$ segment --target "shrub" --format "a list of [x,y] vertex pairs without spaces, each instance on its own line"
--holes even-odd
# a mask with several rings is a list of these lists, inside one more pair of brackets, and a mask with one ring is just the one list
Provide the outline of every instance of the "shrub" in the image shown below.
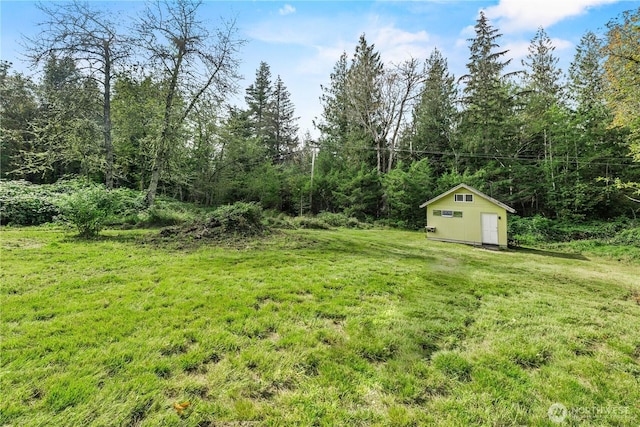
[[89,181],[82,179],[64,179],[52,184],[38,185],[22,180],[0,182],[0,223],[5,224],[32,226],[53,222],[62,212],[61,204],[64,196],[83,190],[92,186]]
[[597,240],[602,242],[625,245],[634,245],[633,232],[634,227],[638,223],[624,217],[602,221],[581,222],[577,223],[566,221],[556,221],[537,215],[529,218],[523,218],[516,216],[509,217],[509,236],[520,241],[521,243],[530,244],[553,243],[586,240]]
[[142,192],[124,188],[110,190],[113,219],[114,223],[119,223],[127,218],[134,217],[145,208],[144,193]]
[[633,246],[640,247],[640,227],[633,228],[627,229],[616,234],[612,240],[611,243],[618,245],[625,246]]
[[317,216],[318,219],[333,227],[358,228],[364,228],[360,221],[356,218],[347,216],[343,213],[320,212]]
[[290,217],[283,213],[272,210],[264,211],[263,223],[266,227],[282,229],[295,229],[295,226],[292,222]]
[[307,229],[326,230],[331,229],[331,225],[326,222],[320,218],[316,217],[301,216],[293,219],[293,224],[298,228]]
[[219,227],[221,232],[230,234],[234,234],[238,233],[246,235],[258,234],[262,232],[264,227],[262,223],[263,215],[263,211],[260,205],[254,202],[247,203],[245,202],[237,202],[231,205],[220,206],[212,212],[210,222],[211,225]]
[[539,215],[528,218],[523,218],[514,215],[509,218],[508,233],[510,237],[518,240],[522,243],[528,244],[532,244],[555,241],[561,241],[563,233],[557,228],[557,223],[552,220]]
[[143,227],[160,227],[184,224],[194,220],[193,216],[183,210],[173,207],[160,205],[156,203],[145,211],[138,215],[138,221],[137,225]]
[[0,223],[4,225],[8,224],[19,225],[38,225],[50,222],[61,213],[55,197],[40,190],[41,186],[37,186],[25,181],[9,181],[0,183]]
[[61,202],[62,220],[76,227],[81,237],[91,237],[96,235],[102,230],[108,219],[113,212],[114,204],[110,193],[104,187],[98,186],[94,186],[62,197]]
[[318,219],[333,227],[346,227],[349,217],[342,213],[322,212],[315,217]]

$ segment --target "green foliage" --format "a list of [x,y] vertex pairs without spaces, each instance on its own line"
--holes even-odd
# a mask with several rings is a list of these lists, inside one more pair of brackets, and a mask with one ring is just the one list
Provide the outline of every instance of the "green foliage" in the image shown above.
[[61,200],[60,207],[62,214],[62,220],[74,226],[82,237],[92,237],[98,234],[105,226],[109,218],[114,213],[114,201],[111,194],[104,187],[98,186],[93,186],[68,195],[63,196]]
[[237,202],[233,204],[221,206],[213,211],[208,222],[215,227],[219,227],[221,232],[227,234],[255,235],[260,234],[264,231],[263,222],[263,210],[260,204],[252,202],[248,203],[244,202]]
[[263,213],[263,223],[267,228],[282,229],[292,229],[296,228],[292,222],[290,217],[284,213],[273,210],[265,210]]
[[519,240],[522,244],[534,244],[539,242],[552,241],[558,238],[559,233],[554,226],[554,221],[539,215],[529,218],[522,218],[516,215],[510,215],[508,225],[508,235],[512,238]]
[[84,179],[65,179],[52,184],[37,185],[24,180],[0,181],[0,220],[1,224],[22,225],[39,225],[52,222],[61,214],[62,197],[83,190],[91,186],[90,182]]
[[393,222],[401,228],[420,229],[425,225],[425,211],[419,208],[420,204],[435,196],[435,181],[429,159],[425,158],[412,164],[407,171],[403,170],[404,165],[400,163],[398,167],[383,176],[382,181],[387,209],[388,220]]
[[8,224],[15,225],[38,225],[50,222],[60,213],[59,207],[57,204],[57,197],[40,190],[40,187],[25,181],[2,181],[0,184],[0,223],[4,225]]
[[317,215],[318,219],[323,221],[332,227],[357,228],[365,228],[365,224],[361,223],[358,219],[348,216],[342,213],[322,212]]
[[153,205],[147,209],[140,211],[136,216],[137,221],[134,223],[140,227],[159,227],[179,225],[191,223],[197,220],[198,214],[194,206],[186,203],[181,203],[171,199],[165,198],[159,198],[155,200]]
[[522,244],[534,245],[547,243],[566,242],[585,240],[595,240],[604,244],[623,245],[638,245],[634,238],[637,232],[637,222],[624,217],[613,220],[576,223],[572,222],[554,220],[537,215],[529,218],[523,218],[516,215],[509,216],[508,233],[511,238],[516,239]]
[[363,164],[354,175],[347,175],[347,179],[339,183],[337,188],[333,194],[338,205],[342,207],[343,211],[347,216],[356,218],[359,220],[365,220],[378,217],[379,216],[382,188],[379,175],[375,169],[368,169]]
[[296,228],[308,229],[323,230],[327,230],[333,228],[330,224],[321,218],[308,216],[300,216],[293,219],[292,222]]
[[414,115],[415,133],[409,136],[412,140],[412,149],[418,152],[425,151],[433,154],[426,154],[434,160],[436,171],[441,172],[449,167],[458,168],[458,160],[456,156],[460,151],[455,128],[458,120],[458,112],[456,108],[457,89],[454,76],[449,73],[447,61],[438,50],[434,49],[426,63],[427,75],[419,101],[415,108]]
[[21,167],[20,160],[20,154],[22,150],[28,150],[33,140],[33,134],[30,127],[38,113],[38,108],[36,94],[36,86],[30,78],[16,72],[10,73],[11,64],[6,61],[0,60],[0,110],[2,117],[0,121],[0,178],[5,179],[9,177],[11,172]]
[[107,225],[121,225],[126,224],[147,227],[177,225],[195,221],[202,214],[197,206],[166,198],[158,198],[152,207],[146,209],[143,192],[122,188],[114,189],[107,192],[103,186],[95,184],[83,179],[69,179],[50,184],[35,185],[25,181],[0,181],[0,217],[2,225],[38,225],[54,222],[59,219],[72,223],[80,222],[95,223],[98,230]]
[[640,247],[640,227],[636,227],[623,230],[619,232],[615,235],[611,241],[612,244],[621,245],[626,245]]
[[369,228],[370,225],[361,222],[355,218],[346,216],[344,213],[322,212],[315,216],[305,216],[289,217],[282,213],[278,214],[270,211],[265,217],[264,223],[269,227],[283,229],[307,229],[326,230],[334,228]]

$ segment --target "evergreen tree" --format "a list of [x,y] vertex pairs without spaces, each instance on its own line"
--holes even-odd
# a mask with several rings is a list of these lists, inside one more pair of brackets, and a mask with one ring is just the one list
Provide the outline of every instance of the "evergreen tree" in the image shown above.
[[554,55],[555,47],[547,34],[543,28],[539,28],[531,41],[526,59],[521,62],[524,67],[524,81],[525,89],[531,94],[530,99],[534,100],[541,112],[563,100],[563,89],[561,85],[562,71],[558,67],[559,58]]
[[[388,129],[388,123],[382,123],[383,112],[381,107],[383,103],[381,89],[384,70],[380,55],[375,49],[375,45],[369,45],[363,33],[360,38],[347,73],[346,85],[347,105],[347,112],[349,119],[359,132],[349,136],[355,139],[355,149],[364,152],[362,159],[381,173],[385,163],[386,133]],[[376,152],[372,160],[366,154],[371,148]]]
[[464,108],[461,124],[466,147],[470,152],[500,156],[506,154],[502,147],[511,136],[509,126],[512,105],[510,89],[505,80],[504,71],[511,61],[502,59],[508,51],[499,49],[498,41],[501,35],[489,22],[484,13],[480,11],[480,16],[475,26],[475,38],[470,39],[470,60],[467,64],[468,74],[461,78],[465,83],[462,100]]
[[441,172],[448,167],[457,167],[460,148],[455,134],[457,122],[457,112],[456,108],[457,90],[455,83],[454,76],[449,73],[446,58],[435,48],[426,62],[426,77],[419,100],[414,111],[414,133],[410,140],[409,150],[415,160],[427,156],[433,160],[437,171]]
[[256,72],[255,82],[250,85],[246,90],[245,100],[247,104],[250,119],[251,119],[254,136],[266,146],[272,145],[274,141],[270,141],[271,132],[270,125],[271,119],[270,114],[272,109],[273,93],[273,87],[271,79],[271,73],[269,65],[263,61],[260,64]]
[[[563,89],[560,83],[562,72],[558,67],[558,59],[554,54],[555,47],[544,30],[540,27],[531,41],[526,59],[522,61],[524,68],[524,92],[522,114],[522,149],[518,155],[535,161],[524,162],[519,165],[514,181],[519,192],[511,201],[521,205],[520,211],[526,214],[534,211],[545,210],[549,204],[555,204],[557,185],[556,180],[557,170],[558,149],[568,126],[568,116],[563,101]],[[544,179],[535,179],[540,167],[544,172]]]
[[315,124],[321,134],[319,144],[323,152],[339,162],[359,161],[360,152],[350,150],[348,145],[349,137],[352,128],[350,124],[347,87],[348,63],[347,55],[344,51],[336,63],[330,77],[330,85],[321,87],[323,93],[320,98],[323,109],[321,120]]
[[283,82],[280,76],[277,76],[273,93],[273,99],[270,113],[271,125],[273,134],[270,139],[273,143],[269,150],[274,159],[280,161],[290,158],[298,143],[298,127],[296,124],[297,117],[294,116],[294,107],[290,98],[290,94]]

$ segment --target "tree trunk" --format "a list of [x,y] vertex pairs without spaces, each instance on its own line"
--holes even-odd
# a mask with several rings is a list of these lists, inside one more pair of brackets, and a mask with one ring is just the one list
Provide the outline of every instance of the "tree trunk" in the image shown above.
[[114,157],[111,130],[110,99],[111,62],[108,41],[104,40],[104,58],[105,62],[104,67],[104,81],[103,126],[106,162],[105,179],[106,188],[109,190],[113,188],[114,180]]
[[153,204],[156,194],[161,170],[169,153],[168,147],[170,138],[172,105],[177,85],[178,77],[181,65],[185,52],[180,50],[173,70],[165,102],[165,109],[163,121],[163,127],[156,152],[149,185],[145,199],[146,206],[149,207]]

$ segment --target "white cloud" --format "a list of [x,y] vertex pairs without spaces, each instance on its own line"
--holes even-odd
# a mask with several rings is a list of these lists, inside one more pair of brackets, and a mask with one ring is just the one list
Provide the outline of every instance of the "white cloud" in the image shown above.
[[408,32],[391,25],[382,27],[373,29],[370,34],[366,33],[370,43],[374,43],[377,49],[381,54],[382,60],[386,63],[398,63],[405,59],[414,58],[427,58],[430,50],[428,45],[430,38],[426,31]]
[[494,25],[502,31],[506,33],[512,33],[522,31],[534,30],[540,26],[547,28],[558,22],[570,17],[577,16],[585,13],[591,8],[616,2],[620,0],[500,0],[498,5],[489,7],[485,10],[488,18],[497,21]]
[[283,15],[287,15],[292,14],[296,12],[296,8],[289,4],[285,4],[285,5],[283,8],[279,9],[279,14],[285,16]]

